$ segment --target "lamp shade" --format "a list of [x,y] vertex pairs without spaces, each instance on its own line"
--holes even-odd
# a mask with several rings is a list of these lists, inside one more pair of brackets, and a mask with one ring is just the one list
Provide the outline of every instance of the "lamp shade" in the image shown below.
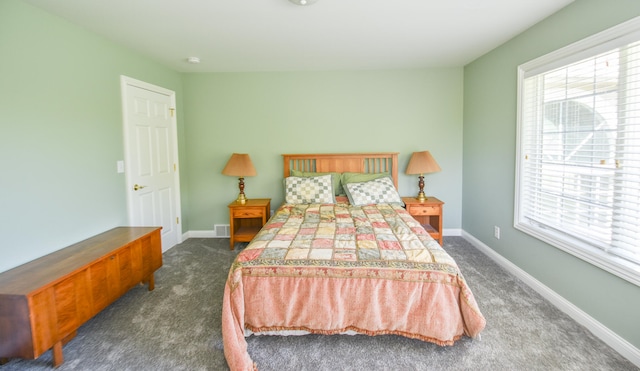
[[435,160],[432,156],[429,151],[423,151],[421,152],[414,152],[412,155],[406,170],[406,174],[423,174],[441,171],[441,169]]
[[256,176],[257,173],[248,154],[233,153],[231,157],[222,171],[222,174],[232,176],[242,177],[251,176]]

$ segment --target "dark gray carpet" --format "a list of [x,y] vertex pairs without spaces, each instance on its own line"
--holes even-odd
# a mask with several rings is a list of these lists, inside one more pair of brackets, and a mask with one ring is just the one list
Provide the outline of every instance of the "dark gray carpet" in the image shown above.
[[[445,237],[445,248],[458,262],[487,320],[487,325],[480,340],[462,339],[453,346],[444,347],[396,336],[333,336],[249,337],[249,353],[261,370],[561,370],[639,370],[635,366],[517,279],[503,270],[461,237]],[[64,347],[65,363],[57,370],[228,370],[223,354],[221,332],[221,306],[223,289],[230,264],[238,251],[228,251],[228,239],[190,239],[164,253],[164,265],[156,274],[156,289],[150,293],[142,285],[135,288],[80,328],[76,337]],[[51,351],[36,360],[12,360],[0,370],[45,370],[51,367]]]

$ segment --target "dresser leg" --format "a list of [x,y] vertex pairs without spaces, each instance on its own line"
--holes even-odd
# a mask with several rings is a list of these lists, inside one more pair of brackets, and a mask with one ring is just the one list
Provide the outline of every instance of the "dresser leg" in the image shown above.
[[9,362],[9,359],[8,358],[0,357],[0,365],[3,365]]
[[58,367],[64,362],[64,358],[62,350],[62,341],[59,341],[53,345],[52,354],[53,352],[53,363],[54,367]]
[[65,345],[69,342],[77,335],[77,331],[74,331],[72,332],[64,338],[62,340],[62,344]]
[[153,291],[155,287],[155,283],[154,274],[152,273],[149,278],[148,289],[148,291]]

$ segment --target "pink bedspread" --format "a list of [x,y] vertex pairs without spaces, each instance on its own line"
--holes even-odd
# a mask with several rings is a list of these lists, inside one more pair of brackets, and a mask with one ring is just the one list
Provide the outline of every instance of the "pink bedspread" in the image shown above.
[[283,205],[256,237],[237,257],[230,270],[223,298],[222,326],[225,357],[231,370],[250,370],[256,368],[247,351],[245,328],[253,332],[300,330],[320,334],[339,334],[350,330],[369,335],[395,334],[449,346],[464,335],[475,337],[485,328],[485,321],[472,294],[455,262],[400,205],[383,204],[357,207],[339,203],[334,205]]

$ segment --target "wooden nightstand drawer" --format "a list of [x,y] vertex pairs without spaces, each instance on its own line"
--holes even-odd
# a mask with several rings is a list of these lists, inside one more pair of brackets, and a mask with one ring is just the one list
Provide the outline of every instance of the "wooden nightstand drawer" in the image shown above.
[[233,212],[233,217],[236,218],[251,218],[262,217],[264,214],[264,210],[261,208],[244,208],[240,209],[234,209]]
[[438,206],[410,206],[409,209],[409,213],[415,216],[416,215],[440,215],[440,207]]

